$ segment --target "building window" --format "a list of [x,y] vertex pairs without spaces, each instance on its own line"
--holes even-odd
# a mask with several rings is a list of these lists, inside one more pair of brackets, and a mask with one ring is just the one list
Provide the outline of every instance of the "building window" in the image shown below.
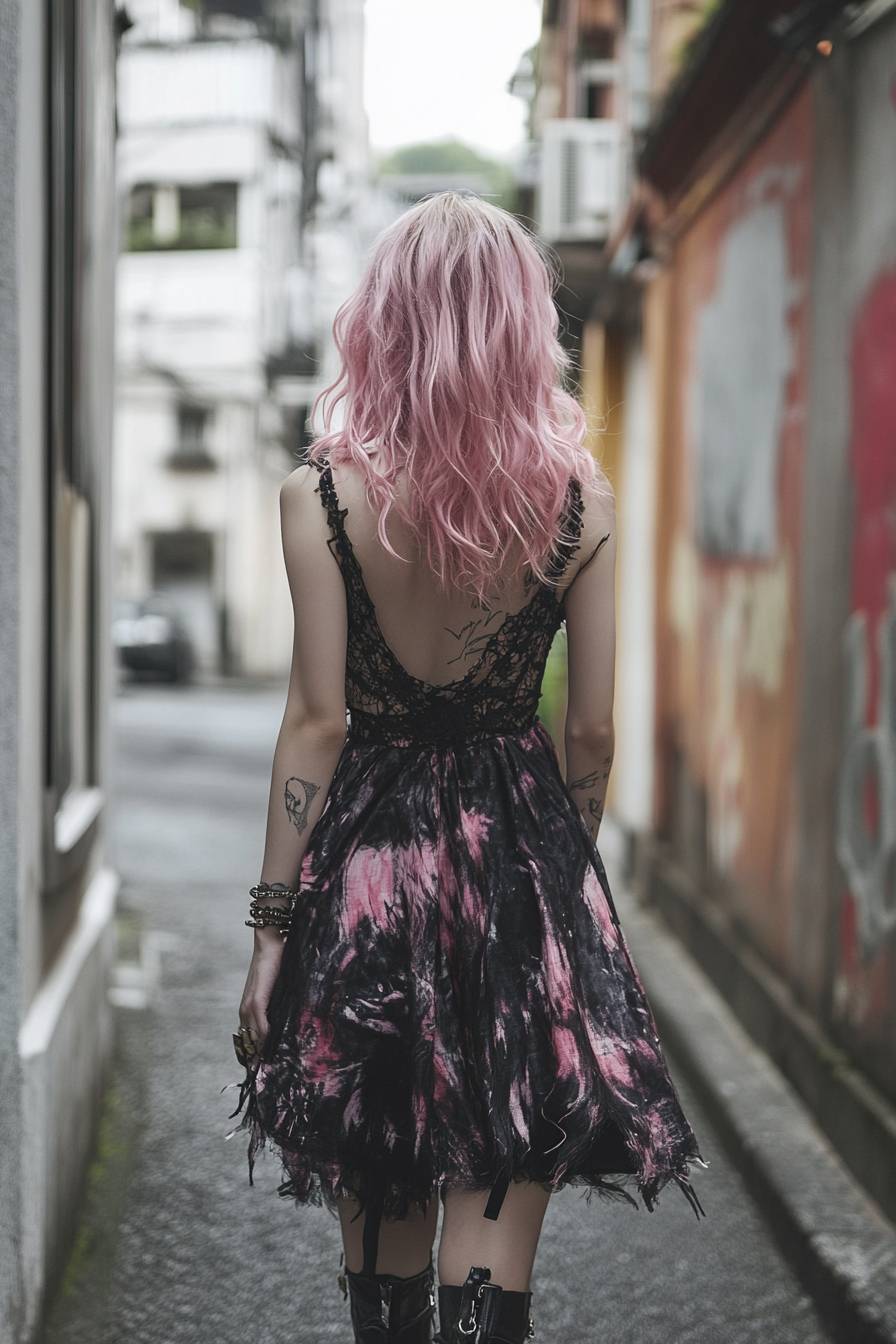
[[174,470],[195,471],[215,470],[216,462],[207,444],[207,431],[211,415],[209,408],[200,404],[186,401],[178,404],[176,412],[176,442],[167,459],[167,465]]
[[579,104],[578,115],[586,118],[603,120],[613,118],[616,114],[616,90],[620,72],[617,62],[610,60],[596,59],[581,63],[578,71],[579,89]]
[[283,413],[282,440],[287,458],[293,467],[307,462],[307,454],[314,440],[310,417],[310,408],[306,403],[294,407],[286,408]]
[[130,191],[126,245],[129,251],[212,249],[231,249],[237,246],[237,223],[238,183],[218,183],[198,185],[137,184]]
[[42,851],[44,966],[48,966],[74,924],[88,877],[104,804],[101,742],[102,702],[108,691],[105,679],[105,484],[109,452],[104,413],[111,392],[112,254],[115,240],[108,227],[114,200],[114,99],[112,26],[102,6],[48,5],[47,176],[47,436],[45,446],[45,511],[47,543],[44,598],[46,656],[42,669],[46,727],[43,764],[44,797]]
[[258,22],[265,16],[265,0],[180,0],[181,8],[193,13],[201,20],[221,16]]
[[597,119],[609,119],[613,116],[614,92],[614,85],[606,83],[589,82],[585,84],[584,95],[585,104],[583,113],[586,118]]
[[181,450],[194,451],[205,447],[205,433],[209,416],[208,410],[204,407],[182,403],[178,408],[177,418],[178,426],[178,445]]
[[595,24],[590,26],[583,20],[580,25],[578,48],[578,59],[583,60],[612,60],[616,52],[616,28],[615,23],[608,25]]

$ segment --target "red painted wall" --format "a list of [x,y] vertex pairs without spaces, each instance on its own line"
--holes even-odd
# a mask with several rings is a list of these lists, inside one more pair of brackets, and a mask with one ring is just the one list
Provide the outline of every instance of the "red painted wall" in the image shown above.
[[892,1052],[896,963],[893,934],[896,929],[896,269],[883,270],[873,281],[856,314],[851,339],[851,434],[849,447],[854,511],[849,561],[851,576],[851,611],[843,641],[847,689],[846,724],[837,800],[837,849],[844,876],[833,1001],[835,1019],[889,1061],[890,1075],[896,1073]]
[[797,693],[802,478],[807,436],[808,313],[811,257],[813,121],[810,95],[806,90],[792,104],[726,187],[702,210],[679,243],[674,256],[669,371],[661,417],[663,453],[658,506],[658,830],[672,841],[706,899],[720,902],[771,962],[786,976],[795,883],[795,697]]

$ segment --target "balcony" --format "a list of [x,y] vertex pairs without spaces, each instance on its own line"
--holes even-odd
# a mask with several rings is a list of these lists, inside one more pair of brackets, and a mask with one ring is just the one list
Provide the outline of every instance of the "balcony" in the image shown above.
[[538,230],[548,243],[603,243],[607,237],[619,204],[621,184],[621,131],[617,122],[607,119],[567,118],[546,120],[542,126],[541,162],[537,209]]
[[233,134],[246,127],[266,127],[288,145],[296,144],[300,136],[301,114],[294,54],[256,36],[234,41],[186,41],[180,44],[124,43],[118,65],[120,127],[124,138],[132,144],[135,136],[147,137],[140,147],[141,157],[153,152],[161,141],[168,149],[183,132],[211,126]]

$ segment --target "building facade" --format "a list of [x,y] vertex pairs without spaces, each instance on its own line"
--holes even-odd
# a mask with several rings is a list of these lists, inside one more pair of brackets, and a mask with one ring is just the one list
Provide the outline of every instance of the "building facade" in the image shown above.
[[35,1337],[47,1288],[62,1264],[72,1234],[111,1053],[113,1022],[106,990],[115,953],[113,917],[118,878],[107,862],[105,840],[108,741],[105,710],[111,679],[108,608],[111,576],[110,505],[113,291],[116,240],[114,166],[116,13],[107,0],[71,0],[40,5],[8,0],[0,9],[0,145],[4,183],[0,227],[0,750],[0,985],[2,1105],[0,1109],[0,1339],[15,1344]]
[[[635,143],[647,123],[650,106],[651,5],[648,0],[587,0],[545,0],[540,43],[525,55],[510,87],[527,100],[530,143],[525,159],[519,211],[555,253],[561,275],[556,297],[561,313],[561,338],[572,355],[572,389],[578,393],[588,420],[587,441],[616,490],[619,539],[617,552],[619,636],[615,725],[619,743],[606,802],[630,835],[650,828],[653,763],[652,726],[643,706],[653,701],[654,660],[650,592],[653,573],[652,473],[650,403],[644,392],[651,373],[643,352],[640,302],[631,300],[607,263],[607,247],[629,209],[635,176]],[[613,329],[602,318],[611,305],[618,313]]]
[[362,101],[363,14],[361,0],[192,6],[177,0],[136,0],[127,7],[134,24],[123,40],[119,69],[120,115],[119,170],[123,222],[118,280],[118,382],[115,441],[115,554],[117,594],[132,599],[160,593],[176,607],[189,631],[201,672],[282,675],[291,652],[291,609],[280,555],[278,489],[308,438],[310,406],[333,366],[330,329],[336,294],[341,298],[358,263],[355,225],[347,223],[367,189],[367,130]]
[[[812,1111],[853,1172],[891,1218],[896,1216],[896,921],[894,917],[893,653],[896,513],[890,370],[895,357],[896,178],[892,171],[896,5],[798,5],[785,0],[727,0],[719,6],[653,4],[638,46],[650,53],[647,121],[620,111],[627,173],[590,277],[580,342],[583,397],[607,422],[596,446],[616,486],[619,518],[617,752],[608,804],[629,834],[633,873]],[[574,86],[575,42],[550,78]],[[628,32],[636,7],[618,5],[619,33]],[[546,31],[547,52],[556,51],[556,23]]]

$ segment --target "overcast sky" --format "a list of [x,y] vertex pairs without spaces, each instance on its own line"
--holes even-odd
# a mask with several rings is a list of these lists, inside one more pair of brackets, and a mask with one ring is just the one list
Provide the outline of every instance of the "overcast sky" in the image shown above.
[[522,142],[524,131],[524,104],[506,92],[506,85],[523,51],[534,43],[539,31],[541,0],[366,0],[365,96],[373,148],[376,152],[419,141],[455,136],[488,153],[502,157],[512,154]]

